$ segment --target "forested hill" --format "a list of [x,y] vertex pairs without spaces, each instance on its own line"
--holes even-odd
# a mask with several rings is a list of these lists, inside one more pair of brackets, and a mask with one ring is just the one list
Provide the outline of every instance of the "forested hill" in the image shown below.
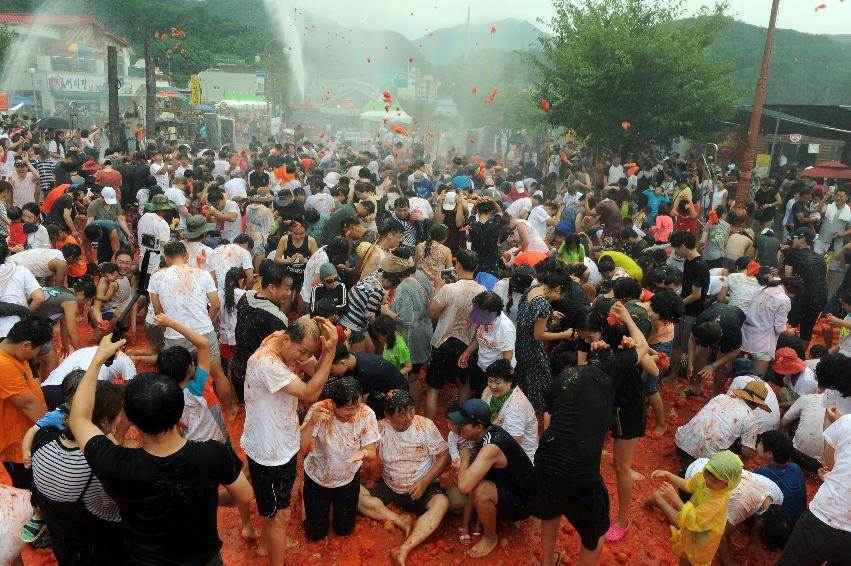
[[[522,51],[534,46],[539,27],[528,22],[509,20],[471,26],[469,35],[464,24],[435,30],[432,34],[411,41],[395,31],[363,30],[305,13],[300,9],[302,21],[312,22],[301,31],[311,60],[311,71],[325,78],[355,77],[373,83],[384,83],[404,69],[408,59],[412,56],[422,70],[439,72],[444,69],[451,74],[461,58],[504,62],[506,68],[521,66]],[[183,42],[188,57],[172,59],[172,71],[182,77],[227,62],[252,65],[256,54],[270,49],[269,42],[280,35],[273,30],[260,0],[61,0],[52,2],[56,9],[65,13],[93,12],[103,24],[130,40],[140,55],[143,35],[153,30],[166,31],[174,25],[186,32]],[[851,104],[851,35],[816,35],[781,29],[777,31],[769,78],[767,98],[769,103],[804,104]],[[720,61],[734,60],[736,84],[744,93],[742,103],[749,103],[759,70],[766,29],[731,20],[713,47]],[[41,0],[3,0],[0,10],[12,12],[31,12],[42,4]],[[500,73],[506,80],[529,81],[528,73]],[[328,55],[342,43],[346,51],[346,59]]]

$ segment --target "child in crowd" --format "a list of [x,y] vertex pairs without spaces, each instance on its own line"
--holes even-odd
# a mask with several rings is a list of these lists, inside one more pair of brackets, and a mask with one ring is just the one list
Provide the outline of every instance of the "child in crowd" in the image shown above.
[[374,336],[376,345],[383,348],[383,358],[391,363],[400,370],[403,375],[407,376],[412,369],[412,365],[410,351],[403,337],[396,329],[396,320],[386,315],[379,315],[371,325]]
[[[477,445],[460,434],[460,427],[447,418],[447,426],[449,430],[447,440],[451,461],[452,469],[458,474],[467,469],[475,456]],[[478,520],[470,533],[470,525],[474,515],[473,499],[468,498],[465,505],[462,516],[462,522],[459,528],[459,542],[465,546],[472,544],[472,537],[481,537],[481,527]],[[448,404],[447,415],[461,410],[461,402],[456,399]]]
[[237,311],[236,306],[246,291],[245,287],[246,281],[245,270],[241,267],[233,267],[226,273],[224,288],[219,291],[219,301],[220,305],[219,322],[220,353],[225,371],[230,380],[230,363],[236,351],[236,344],[235,329],[237,321]]
[[673,220],[670,215],[670,206],[666,203],[660,203],[658,213],[655,217],[655,222],[651,229],[651,233],[654,239],[657,244],[667,244],[670,236],[673,231]]
[[794,525],[807,507],[807,493],[805,480],[803,472],[799,465],[791,462],[794,449],[792,439],[784,433],[777,430],[771,430],[761,434],[757,441],[757,457],[766,464],[756,468],[752,472],[768,478],[774,482],[779,487],[783,494],[782,508]]
[[[743,464],[739,457],[732,452],[726,450],[714,454],[707,463],[703,471],[686,480],[667,471],[657,470],[652,473],[652,478],[668,480],[646,502],[661,509],[671,526],[673,547],[678,554],[690,564],[701,565],[711,564],[722,539],[727,523],[727,509],[732,492],[741,479]],[[677,494],[678,489],[692,494],[688,502],[684,503]]]
[[8,217],[6,202],[7,194],[11,188],[11,185],[6,181],[0,181],[0,237],[8,238],[9,234],[9,226],[11,222]]
[[6,215],[8,218],[8,237],[7,242],[10,252],[16,252],[23,248],[27,242],[27,237],[24,231],[24,224],[22,220],[22,209],[16,206],[12,206],[7,209]]

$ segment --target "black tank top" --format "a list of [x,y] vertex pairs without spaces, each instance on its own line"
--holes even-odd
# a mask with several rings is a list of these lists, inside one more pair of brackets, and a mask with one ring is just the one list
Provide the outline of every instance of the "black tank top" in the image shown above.
[[[309,258],[311,254],[309,248],[309,241],[308,236],[305,236],[304,240],[301,246],[298,247],[294,246],[293,241],[291,236],[288,236],[286,247],[284,251],[284,257],[288,258],[300,253],[304,258]],[[294,262],[290,267],[290,271],[294,274],[303,274],[307,262]]]
[[506,457],[507,461],[506,467],[502,468],[491,467],[484,478],[493,482],[499,487],[504,487],[520,498],[527,499],[531,498],[534,478],[533,465],[523,449],[512,436],[499,426],[492,425],[481,442],[482,447],[488,444],[492,444],[500,449]]

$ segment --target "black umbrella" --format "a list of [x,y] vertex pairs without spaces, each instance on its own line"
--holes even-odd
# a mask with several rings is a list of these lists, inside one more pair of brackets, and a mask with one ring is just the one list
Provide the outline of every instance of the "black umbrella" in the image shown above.
[[36,124],[36,126],[43,129],[69,129],[70,125],[67,119],[57,116],[52,116],[39,120]]

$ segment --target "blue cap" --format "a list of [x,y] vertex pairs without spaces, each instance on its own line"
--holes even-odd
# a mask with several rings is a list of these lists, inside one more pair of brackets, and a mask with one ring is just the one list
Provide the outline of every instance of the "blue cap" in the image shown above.
[[469,177],[460,175],[452,178],[452,185],[459,189],[463,189],[472,186],[472,181]]
[[812,229],[808,227],[801,227],[792,232],[792,238],[804,238],[810,243],[814,243],[815,235]]

